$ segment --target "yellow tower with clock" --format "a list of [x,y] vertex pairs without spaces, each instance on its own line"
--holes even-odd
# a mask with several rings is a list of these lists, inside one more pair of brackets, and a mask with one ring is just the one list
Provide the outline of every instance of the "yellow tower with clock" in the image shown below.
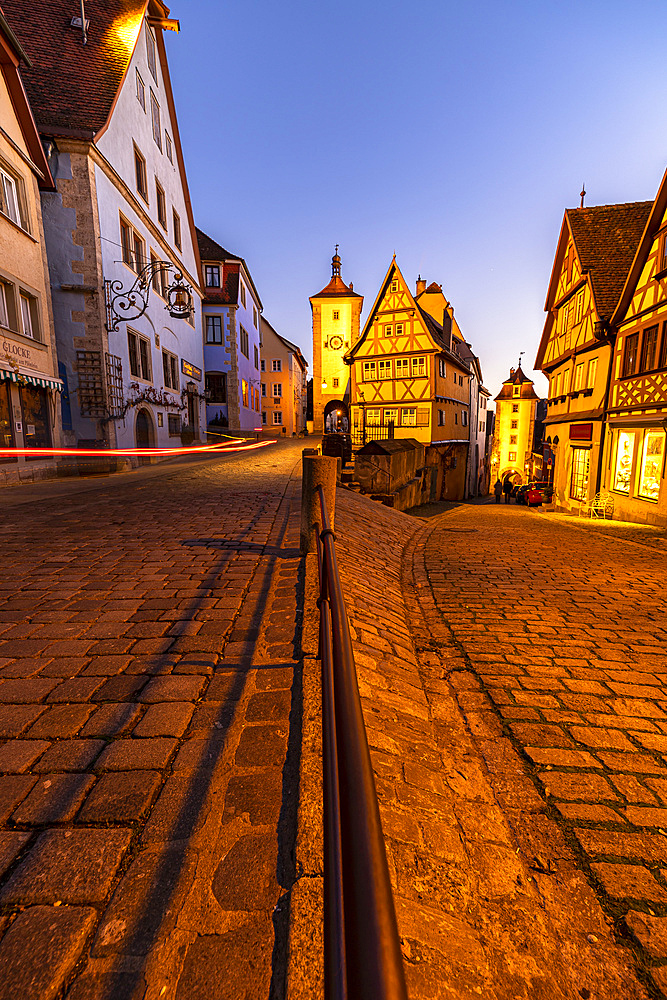
[[343,358],[359,337],[363,296],[354,292],[352,283],[346,286],[341,276],[341,261],[337,245],[332,260],[332,277],[327,286],[310,298],[313,326],[313,432],[320,435],[328,430],[349,430],[349,369],[345,364]]

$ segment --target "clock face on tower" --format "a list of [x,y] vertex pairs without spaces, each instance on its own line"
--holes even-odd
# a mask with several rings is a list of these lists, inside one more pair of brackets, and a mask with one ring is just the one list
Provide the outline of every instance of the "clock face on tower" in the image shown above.
[[341,337],[337,335],[330,337],[329,344],[330,348],[336,350],[340,349],[343,343],[343,341]]

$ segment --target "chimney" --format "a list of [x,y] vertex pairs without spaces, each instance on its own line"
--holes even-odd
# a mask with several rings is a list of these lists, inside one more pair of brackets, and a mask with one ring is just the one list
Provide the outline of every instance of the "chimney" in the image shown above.
[[352,292],[354,288],[353,282],[351,280],[349,283],[349,288]]
[[426,287],[426,280],[421,278],[419,274],[416,284],[416,295],[418,296],[425,291]]
[[510,379],[514,377],[515,373],[515,369],[511,367],[510,372]]

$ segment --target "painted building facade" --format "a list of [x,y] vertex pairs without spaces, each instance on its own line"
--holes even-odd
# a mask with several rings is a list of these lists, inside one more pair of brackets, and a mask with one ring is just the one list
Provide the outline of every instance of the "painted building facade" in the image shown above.
[[614,342],[613,328],[610,321],[639,243],[652,203],[641,202],[567,210],[563,220],[545,306],[547,316],[535,364],[549,379],[545,435],[556,508],[576,512],[600,490],[602,476],[601,462]]
[[346,285],[341,276],[341,259],[336,250],[332,260],[332,276],[330,282],[316,295],[310,297],[313,335],[313,431],[317,434],[332,430],[349,428],[349,402],[348,371],[346,367],[345,356],[359,338],[363,296],[354,291],[352,283]]
[[307,364],[299,348],[278,333],[262,315],[261,320],[262,352],[261,362],[262,376],[261,391],[262,425],[266,435],[289,437],[303,433],[306,423],[306,398]]
[[602,481],[603,487],[614,494],[614,518],[652,524],[667,525],[666,433],[667,429],[667,172],[653,204],[639,245],[611,320],[616,336],[613,352]]
[[207,391],[207,425],[210,436],[232,434],[249,435],[261,431],[261,376],[260,363],[261,340],[260,325],[262,304],[246,264],[242,258],[230,253],[198,228],[197,234],[202,267],[204,290],[203,308],[204,346],[204,361]]
[[413,438],[428,447],[427,460],[440,468],[431,499],[461,499],[465,496],[470,417],[470,368],[457,352],[450,325],[446,329],[413,296],[394,258],[390,265],[360,337],[345,357],[351,373],[350,408],[351,426],[354,437]]
[[[21,37],[35,58],[26,82],[57,190],[41,195],[58,355],[69,398],[68,412],[63,406],[63,439],[66,444],[102,447],[180,446],[183,434],[196,441],[204,428],[203,341],[201,323],[198,252],[162,31],[169,25],[167,8],[157,0],[96,6],[91,13],[85,45],[64,1],[37,8],[27,0],[8,0],[21,26]],[[168,290],[179,273],[190,290],[193,307],[186,319],[169,307]],[[135,290],[134,304],[116,293]]]
[[534,383],[524,374],[520,365],[516,369],[512,368],[508,379],[504,381],[501,391],[495,398],[496,405],[491,475],[491,483],[508,478],[515,483],[527,482],[530,478],[532,467],[532,455],[536,406],[538,398],[534,390]]
[[[21,63],[29,69],[29,60],[11,26],[0,11],[0,449],[56,447],[60,445],[60,391],[64,385],[59,378],[39,189],[53,189],[53,181],[21,80]],[[0,482],[33,479],[45,474],[53,465],[53,459],[16,455],[0,456]]]

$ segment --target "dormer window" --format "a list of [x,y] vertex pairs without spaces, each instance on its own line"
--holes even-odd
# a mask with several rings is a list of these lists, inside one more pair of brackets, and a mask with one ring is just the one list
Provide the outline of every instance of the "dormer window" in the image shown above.
[[207,287],[220,287],[220,267],[217,265],[205,265],[205,282]]
[[514,386],[513,389],[513,394],[515,397],[520,395],[520,386]]

